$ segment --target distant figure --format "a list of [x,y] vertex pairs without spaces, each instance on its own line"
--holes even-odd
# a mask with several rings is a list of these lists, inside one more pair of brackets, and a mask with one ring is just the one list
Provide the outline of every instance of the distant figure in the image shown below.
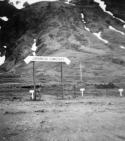
[[38,92],[40,93],[40,92],[42,88],[42,87],[39,83],[39,87],[37,89]]
[[42,86],[40,84],[39,86],[36,90],[37,94],[37,98],[38,96],[41,100],[42,96],[41,92]]

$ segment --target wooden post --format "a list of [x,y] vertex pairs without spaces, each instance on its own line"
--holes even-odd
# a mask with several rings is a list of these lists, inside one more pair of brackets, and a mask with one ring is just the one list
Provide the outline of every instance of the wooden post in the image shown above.
[[74,84],[74,95],[76,99],[76,90],[75,92],[76,88]]
[[36,90],[35,77],[35,61],[33,61],[33,77],[34,89],[34,96],[32,100],[34,100],[35,102],[36,98]]
[[108,96],[107,89],[105,89],[106,93],[106,96]]
[[64,98],[64,94],[63,81],[63,65],[61,61],[61,79],[62,91],[62,100]]

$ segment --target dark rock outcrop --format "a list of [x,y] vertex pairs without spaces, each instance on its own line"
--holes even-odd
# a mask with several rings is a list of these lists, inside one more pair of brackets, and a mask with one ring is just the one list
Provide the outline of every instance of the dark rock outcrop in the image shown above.
[[114,16],[119,18],[125,21],[125,1],[119,0],[109,0],[111,1],[107,0],[104,0],[106,5],[107,5],[107,6],[106,10],[111,12],[115,15]]
[[0,17],[5,16],[9,19],[12,15],[16,14],[19,10],[12,5],[4,1],[0,1]]
[[73,0],[69,2],[80,6],[87,6],[95,4],[96,3],[92,0]]

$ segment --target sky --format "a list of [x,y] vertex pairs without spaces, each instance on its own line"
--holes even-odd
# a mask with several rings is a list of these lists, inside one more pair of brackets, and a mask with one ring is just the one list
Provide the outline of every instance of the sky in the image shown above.
[[[41,1],[59,1],[57,0],[8,0],[13,3],[15,7],[19,9],[23,8],[23,4],[26,2],[29,2],[27,3],[31,4]],[[20,1],[19,4],[16,4],[16,1]]]
[[[8,1],[12,2],[15,7],[19,9],[23,8],[23,4],[26,2],[29,2],[27,3],[31,4],[41,1],[59,1],[57,0],[10,0]],[[16,5],[16,1],[19,1],[18,5],[17,3]],[[0,1],[4,1],[2,0],[0,0]]]

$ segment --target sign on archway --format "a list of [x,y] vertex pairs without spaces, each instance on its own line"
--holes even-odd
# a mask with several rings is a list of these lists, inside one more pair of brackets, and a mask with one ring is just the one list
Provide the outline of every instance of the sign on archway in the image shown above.
[[31,61],[37,61],[50,62],[65,62],[68,66],[70,64],[70,60],[68,58],[64,57],[54,57],[40,56],[29,56],[24,60],[27,64]]
[[33,61],[33,75],[34,89],[34,99],[32,100],[36,100],[36,93],[35,78],[35,61],[50,62],[60,62],[61,64],[61,77],[62,91],[62,98],[64,98],[63,85],[63,68],[62,63],[64,62],[68,65],[69,65],[71,61],[67,58],[65,57],[54,57],[40,56],[29,56],[24,59],[24,60],[26,64],[27,64],[32,61]]

